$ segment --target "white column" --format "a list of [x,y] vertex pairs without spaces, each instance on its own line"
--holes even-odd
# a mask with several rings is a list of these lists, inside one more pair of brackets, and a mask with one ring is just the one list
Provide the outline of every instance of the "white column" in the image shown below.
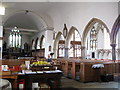
[[57,59],[57,53],[58,49],[54,48],[53,47],[54,55],[54,59]]
[[3,35],[3,26],[0,26],[0,39],[1,37],[0,42],[0,59],[2,59],[2,47],[3,39],[2,41]]
[[68,51],[69,53],[68,49],[70,48],[65,48],[65,56],[63,57],[68,58],[69,58],[69,54]]
[[[53,53],[53,30],[46,30],[45,33],[45,57],[48,58],[48,53],[49,55],[52,51]],[[51,46],[51,51],[49,51],[49,46]]]
[[99,51],[95,50],[95,59],[98,59],[98,52]]

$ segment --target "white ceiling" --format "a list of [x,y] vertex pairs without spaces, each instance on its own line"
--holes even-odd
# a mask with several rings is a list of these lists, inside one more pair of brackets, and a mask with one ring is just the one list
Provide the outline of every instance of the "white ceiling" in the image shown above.
[[7,3],[3,3],[3,7],[4,5],[6,9],[12,9],[21,10],[25,10],[38,11],[45,12],[43,11],[47,11],[51,8],[49,7],[52,7],[53,3],[49,3],[41,2],[42,3],[38,2],[11,2]]
[[[36,19],[38,18],[33,18],[31,14],[30,15],[31,11],[32,11],[36,13],[43,14],[44,17],[45,14],[49,14],[47,12],[51,9],[52,9],[59,4],[55,4],[59,2],[57,1],[62,2],[77,2],[79,1],[80,3],[80,0],[28,0],[24,0],[24,2],[20,2],[20,0],[19,1],[19,2],[16,0],[3,0],[3,6],[5,6],[6,10],[6,14],[7,15],[3,16],[3,23],[5,24],[3,24],[5,28],[10,28],[16,26],[19,28],[21,28],[25,30],[26,29],[39,30],[45,26],[40,22],[41,21]],[[111,2],[117,2],[120,0],[104,0],[105,3],[105,1],[108,2],[106,1]],[[85,2],[90,1],[88,2],[93,1],[97,1],[95,0],[84,0],[84,2],[87,1]],[[20,13],[15,13],[16,11],[20,11]],[[26,13],[26,11],[27,10],[30,12]],[[104,1],[102,0],[96,0],[99,1]],[[38,1],[40,2],[35,2],[37,1]],[[10,14],[12,13],[13,15]],[[31,1],[35,1],[33,2]]]
[[[24,0],[25,3],[26,2],[119,2],[119,0]],[[19,0],[1,0],[4,2],[24,2],[20,0]]]
[[[45,27],[44,26],[41,20],[37,20],[39,19],[34,15],[32,14],[37,13],[46,13],[50,8],[50,6],[51,8],[53,4],[51,3],[36,3],[38,2],[34,3],[26,2],[27,3],[23,2],[6,2],[1,4],[3,4],[4,7],[5,5],[6,11],[6,12],[4,16],[3,17],[3,24],[4,28],[12,28],[16,26],[17,26],[17,27],[22,29],[22,32],[24,29],[26,33],[26,30],[30,29],[33,30],[41,30]],[[31,30],[27,31],[30,32],[30,31]]]

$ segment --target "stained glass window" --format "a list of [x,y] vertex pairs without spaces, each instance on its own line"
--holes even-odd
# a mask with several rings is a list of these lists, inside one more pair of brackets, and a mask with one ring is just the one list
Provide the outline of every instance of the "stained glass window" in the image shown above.
[[21,34],[19,30],[18,31],[17,27],[14,27],[11,31],[9,37],[9,47],[15,47],[20,48],[21,46],[21,42],[22,38],[21,40]]

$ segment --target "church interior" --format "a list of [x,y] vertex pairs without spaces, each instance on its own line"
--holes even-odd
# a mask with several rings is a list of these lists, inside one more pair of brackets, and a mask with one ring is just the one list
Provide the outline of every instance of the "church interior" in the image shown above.
[[[110,88],[116,90],[118,90],[119,86],[120,76],[120,1],[112,2],[53,2],[48,0],[44,2],[17,2],[4,1],[0,3],[0,64],[0,89],[5,90],[9,88],[14,89],[26,90],[28,89],[45,90],[63,89],[70,88],[74,90],[78,90],[81,88],[92,88],[96,90],[100,88]],[[76,86],[76,88],[72,87]]]

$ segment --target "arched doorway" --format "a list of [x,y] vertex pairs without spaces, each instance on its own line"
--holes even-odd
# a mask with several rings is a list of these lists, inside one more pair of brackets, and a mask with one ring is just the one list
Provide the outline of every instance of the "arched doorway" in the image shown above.
[[60,32],[58,32],[55,39],[54,44],[54,49],[53,47],[54,54],[54,58],[57,58],[58,56],[58,49],[59,41],[62,35],[62,33]]
[[65,56],[66,54],[65,58],[66,57],[69,58],[67,57],[80,58],[81,56],[81,36],[79,32],[76,28],[72,26],[69,31],[68,34],[68,35],[65,42]]
[[90,21],[85,28],[84,33],[83,31],[82,41],[82,45],[84,48],[82,50],[82,57],[87,59],[92,58],[96,58],[97,60],[99,55],[97,54],[103,55],[103,56],[100,57],[103,57],[104,55],[105,54],[107,53],[102,53],[98,52],[101,48],[104,52],[107,50],[111,49],[110,44],[110,34],[109,30],[104,22],[99,19],[95,18],[91,19]]

